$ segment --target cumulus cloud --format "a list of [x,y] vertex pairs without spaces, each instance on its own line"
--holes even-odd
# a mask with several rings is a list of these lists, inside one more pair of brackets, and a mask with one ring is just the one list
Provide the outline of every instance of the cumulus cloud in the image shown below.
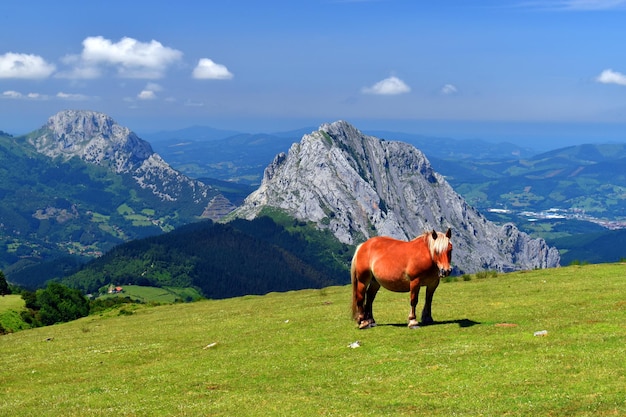
[[144,89],[137,95],[137,98],[141,100],[153,100],[157,98],[156,92],[160,91],[163,89],[162,88],[159,84],[155,83],[148,83]]
[[141,42],[133,38],[125,37],[118,42],[114,42],[101,36],[88,37],[83,40],[83,52],[79,55],[69,55],[64,58],[64,62],[69,65],[73,65],[72,69],[62,75],[68,78],[96,78],[102,75],[102,67],[108,66],[116,68],[118,75],[124,78],[134,78],[155,79],[162,78],[168,67],[182,58],[182,52],[165,46],[155,40],[148,42]]
[[370,87],[365,87],[362,89],[363,93],[369,94],[384,95],[396,95],[410,92],[411,91],[410,87],[401,80],[394,76],[392,76],[382,80]]
[[141,100],[153,100],[157,98],[157,97],[154,91],[147,90],[143,90],[138,94],[137,98]]
[[597,82],[605,84],[616,84],[626,86],[626,75],[622,74],[623,73],[616,72],[611,69],[607,69],[602,72],[596,79]]
[[227,79],[233,79],[233,74],[228,70],[226,66],[216,63],[210,59],[206,58],[201,58],[193,71],[193,78],[198,79],[218,79],[222,80]]
[[0,55],[0,78],[40,79],[49,77],[56,69],[55,65],[46,62],[42,57],[37,55],[16,53],[9,52],[2,55]]
[[457,93],[458,91],[457,87],[451,84],[446,84],[440,89],[441,94],[446,95],[453,95]]

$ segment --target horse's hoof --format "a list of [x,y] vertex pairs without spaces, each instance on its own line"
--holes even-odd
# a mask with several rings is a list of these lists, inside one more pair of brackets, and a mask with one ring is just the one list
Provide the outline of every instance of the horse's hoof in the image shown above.
[[420,323],[416,320],[410,320],[408,326],[411,329],[416,329],[420,327]]
[[364,330],[362,329],[366,329],[377,326],[375,325],[377,324],[373,321],[367,320],[363,320],[363,321],[359,323],[359,329]]

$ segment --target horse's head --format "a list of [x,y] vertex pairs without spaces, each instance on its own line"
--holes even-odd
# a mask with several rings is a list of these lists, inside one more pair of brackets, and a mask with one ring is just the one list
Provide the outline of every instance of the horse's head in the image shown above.
[[433,260],[437,265],[440,278],[449,276],[451,272],[452,246],[450,241],[451,235],[451,229],[449,228],[445,234],[433,230],[431,236],[432,238],[430,246]]

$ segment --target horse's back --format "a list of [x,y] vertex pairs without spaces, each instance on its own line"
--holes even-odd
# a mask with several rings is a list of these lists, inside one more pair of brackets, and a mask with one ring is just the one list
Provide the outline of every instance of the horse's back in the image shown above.
[[384,236],[376,236],[361,244],[355,255],[355,269],[358,274],[372,274],[382,286],[392,291],[403,292],[409,291],[409,282],[406,272],[406,267],[410,260],[407,252],[405,246],[408,242]]
[[371,272],[378,282],[384,287],[390,290],[400,292],[409,291],[409,283],[413,278],[421,277],[420,286],[429,285],[432,272],[432,261],[427,243],[419,238],[408,242],[384,236],[376,236],[363,243],[355,255],[357,272]]

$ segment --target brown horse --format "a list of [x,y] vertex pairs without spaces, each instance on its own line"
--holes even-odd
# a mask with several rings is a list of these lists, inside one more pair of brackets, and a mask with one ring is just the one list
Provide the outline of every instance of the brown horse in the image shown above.
[[[361,329],[375,326],[372,308],[373,303],[380,286],[394,292],[410,292],[410,303],[411,307],[408,326],[413,329],[420,324],[425,325],[434,323],[431,312],[432,298],[441,278],[449,275],[451,271],[452,246],[450,242],[451,228],[445,234],[434,231],[425,233],[408,242],[380,236],[371,238],[357,247],[351,263],[351,275],[353,290],[353,303],[352,308],[354,317]],[[426,286],[426,298],[420,322],[416,321],[416,307],[421,286]]]

